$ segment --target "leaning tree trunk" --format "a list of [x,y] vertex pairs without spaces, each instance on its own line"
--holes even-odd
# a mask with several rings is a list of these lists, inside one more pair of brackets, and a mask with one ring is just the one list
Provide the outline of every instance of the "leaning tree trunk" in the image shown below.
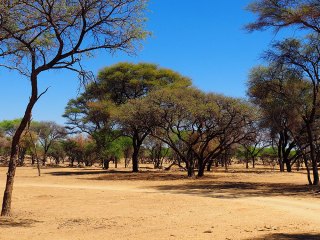
[[303,155],[302,155],[305,165],[307,172],[307,177],[309,185],[312,185],[313,183],[311,179],[310,170],[308,165],[308,161],[306,156],[303,152]]
[[30,79],[32,88],[32,93],[24,115],[19,126],[14,135],[12,141],[11,147],[11,151],[9,165],[7,176],[6,185],[4,193],[2,207],[1,216],[10,216],[11,212],[11,205],[13,188],[14,180],[17,164],[18,145],[22,134],[28,123],[30,122],[32,110],[34,106],[38,99],[37,79],[37,75],[33,74]]

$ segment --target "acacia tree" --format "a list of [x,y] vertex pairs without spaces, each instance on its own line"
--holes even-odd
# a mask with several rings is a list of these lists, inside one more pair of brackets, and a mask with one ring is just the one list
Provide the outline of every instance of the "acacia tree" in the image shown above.
[[58,140],[60,141],[56,141],[52,142],[51,146],[48,151],[47,155],[55,160],[55,164],[57,165],[60,164],[61,159],[63,161],[64,161],[65,155],[64,149],[63,148],[63,144],[64,140]]
[[6,163],[7,163],[7,160],[10,153],[10,140],[6,137],[0,133],[0,156],[1,162]]
[[19,0],[17,1],[7,1],[0,5],[0,43],[1,51],[0,56],[3,60],[0,65],[9,69],[16,70],[29,79],[31,86],[31,95],[20,124],[13,137],[7,181],[4,195],[1,216],[10,215],[14,176],[15,176],[17,148],[21,135],[31,118],[31,113],[34,106],[39,99],[46,91],[39,93],[38,88],[38,76],[43,72],[54,69],[67,69],[77,72],[83,77],[89,76],[81,67],[80,62],[84,54],[101,49],[107,49],[111,51],[120,50],[131,52],[135,51],[136,41],[145,37],[143,12],[145,8],[146,0],[115,0],[111,1],[93,0],[81,0],[73,1],[51,0],[47,1],[33,0]]
[[164,89],[153,93],[143,100],[150,104],[148,116],[155,122],[152,131],[152,135],[160,139],[173,149],[180,160],[184,163],[190,177],[194,175],[194,169],[198,166],[198,177],[203,176],[205,167],[211,159],[217,157],[228,150],[232,145],[239,142],[245,138],[249,132],[249,128],[245,128],[248,123],[249,110],[244,103],[239,100],[213,94],[206,94],[198,90],[191,88],[182,88],[178,89]]
[[302,29],[309,30],[315,32],[320,33],[320,4],[318,0],[255,0],[248,6],[248,10],[252,12],[257,15],[257,19],[252,23],[247,25],[246,28],[250,31],[260,30],[264,30],[268,28],[275,28],[275,30],[279,30],[286,27],[290,26],[294,26],[298,27]]
[[[33,145],[34,145],[32,137],[35,139],[37,139],[36,133],[29,129],[28,129],[24,131],[23,132],[17,147],[18,151],[17,152],[18,158],[18,162],[16,162],[20,165],[24,164],[25,155],[29,152],[30,153],[32,157],[34,157],[33,153],[34,153],[33,149]],[[2,130],[6,136],[10,139],[10,143],[12,143],[12,138],[14,135],[18,127],[21,122],[21,119],[15,119],[11,120],[4,120],[0,122],[0,130]]]
[[153,164],[155,169],[161,169],[163,166],[164,159],[170,156],[170,148],[162,141],[158,138],[156,138],[150,135],[151,136],[148,136],[144,144],[146,148],[148,151],[148,155]]
[[[77,99],[69,101],[66,111],[64,115],[68,120],[68,125],[72,128],[77,128],[90,134],[97,140],[97,145],[100,146],[99,141],[104,140],[108,133],[112,132],[111,129],[119,128],[123,134],[132,138],[133,149],[132,158],[132,162],[133,172],[138,172],[138,160],[139,150],[146,136],[150,133],[150,128],[144,126],[142,109],[140,109],[141,115],[137,112],[140,105],[135,106],[131,106],[129,102],[135,99],[141,99],[147,96],[150,92],[167,87],[180,87],[187,86],[191,84],[189,79],[169,69],[162,68],[155,64],[143,63],[137,64],[122,62],[101,70],[98,75],[97,81],[88,85],[84,93]],[[117,136],[101,144],[102,152]],[[130,107],[124,105],[128,103]],[[112,118],[109,117],[112,112]]]
[[240,99],[232,98],[219,95],[209,94],[206,97],[201,110],[197,114],[198,121],[202,122],[197,131],[197,135],[200,136],[199,141],[194,150],[195,156],[198,160],[198,176],[200,177],[204,175],[205,166],[207,165],[209,170],[213,160],[223,154],[225,167],[227,171],[227,158],[235,144],[239,144],[251,137],[254,132],[254,124],[255,120],[251,106],[247,102]]
[[318,186],[319,182],[318,164],[316,150],[316,138],[314,133],[317,111],[319,104],[319,96],[320,78],[319,73],[320,53],[319,49],[320,43],[319,35],[320,31],[320,2],[316,0],[256,0],[247,8],[257,15],[257,20],[246,26],[249,31],[259,30],[263,30],[270,27],[278,30],[290,26],[294,26],[306,30],[310,33],[304,40],[292,39],[287,39],[274,45],[273,50],[268,53],[267,58],[270,61],[302,72],[304,78],[311,82],[311,104],[305,113],[302,118],[306,128],[307,135],[310,151],[309,155],[312,163],[313,179],[313,184]]
[[296,146],[295,138],[292,133],[295,133],[300,127],[301,123],[301,119],[299,119],[299,112],[297,112],[297,102],[296,98],[300,98],[301,94],[297,93],[297,89],[301,89],[302,77],[300,72],[291,70],[273,63],[267,67],[260,66],[253,68],[249,77],[248,87],[249,85],[248,94],[252,102],[261,108],[261,116],[260,127],[269,129],[270,137],[277,147],[279,168],[282,173],[285,165],[288,172],[291,172],[291,161],[295,158],[290,155],[292,151]]
[[47,157],[48,152],[53,144],[57,141],[63,139],[66,135],[66,131],[64,127],[57,124],[57,123],[50,121],[43,121],[36,123],[32,123],[31,129],[38,134],[38,140],[43,149],[43,165],[47,164],[46,163]]
[[302,94],[295,98],[295,101],[293,105],[297,111],[298,115],[304,126],[304,131],[308,145],[309,151],[308,158],[309,156],[311,162],[313,175],[313,184],[318,186],[319,182],[317,148],[317,119],[319,115],[318,111],[320,104],[319,92],[320,82],[319,68],[320,60],[320,50],[319,52],[320,40],[318,35],[309,35],[306,39],[302,40],[292,39],[287,39],[274,45],[273,49],[268,52],[266,58],[271,62],[275,63],[280,66],[284,66],[292,71],[297,71],[301,73],[301,78],[307,82],[302,90]]
[[119,125],[121,132],[126,136],[130,137],[132,140],[133,153],[132,154],[132,162],[133,172],[139,172],[139,153],[143,142],[150,133],[155,125],[155,120],[150,112],[150,105],[145,102],[140,100],[141,99],[136,99],[136,101],[132,100],[118,108],[115,111],[113,118]]

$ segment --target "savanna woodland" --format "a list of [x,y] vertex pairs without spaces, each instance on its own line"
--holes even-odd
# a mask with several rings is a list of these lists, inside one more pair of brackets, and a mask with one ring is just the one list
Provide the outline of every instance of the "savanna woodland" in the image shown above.
[[[13,120],[1,115],[0,128],[0,161],[1,191],[4,191],[0,223],[0,239],[246,239],[320,239],[319,215],[320,211],[319,186],[320,142],[320,0],[251,0],[243,11],[252,16],[240,30],[249,38],[265,32],[278,37],[265,46],[265,51],[258,53],[260,60],[247,71],[246,93],[244,97],[229,96],[199,87],[196,81],[182,72],[157,64],[157,57],[151,61],[130,61],[130,56],[138,56],[144,43],[154,41],[153,24],[148,25],[148,19],[157,9],[150,10],[148,0],[27,0],[0,1],[0,56],[1,78],[5,79],[11,72],[28,83],[28,95],[23,112]],[[62,111],[64,124],[58,123],[56,119],[38,120],[34,110],[52,90],[42,85],[53,71],[57,76],[72,73],[79,87],[77,94],[70,94],[69,100]],[[118,54],[124,54],[124,60],[111,64],[105,61],[104,67],[96,71],[85,65],[88,59],[95,59],[98,53],[111,58]],[[237,62],[227,62],[230,71]],[[202,9],[212,1],[203,0]],[[46,102],[48,109],[56,103]],[[66,77],[61,84],[73,80]],[[174,23],[164,28],[175,28]],[[166,1],[168,9],[171,3]]]

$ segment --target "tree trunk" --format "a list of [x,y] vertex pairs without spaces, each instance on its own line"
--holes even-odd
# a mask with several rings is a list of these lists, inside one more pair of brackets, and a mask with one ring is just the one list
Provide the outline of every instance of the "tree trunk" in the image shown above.
[[312,128],[310,124],[311,123],[307,124],[306,123],[307,127],[308,139],[310,147],[310,157],[312,162],[313,180],[313,185],[319,185],[319,179],[318,168],[317,161],[316,157],[314,144],[313,139],[314,139],[313,136]]
[[133,145],[132,162],[132,171],[134,172],[138,172],[139,170],[139,153],[142,142],[142,140],[139,140],[138,135],[139,134],[135,134],[132,140],[133,140]]
[[38,175],[39,176],[41,176],[40,163],[39,158],[36,156],[37,165]]
[[138,172],[139,170],[139,162],[138,164],[139,158],[138,159],[139,155],[139,150],[140,146],[134,146],[134,148],[132,156],[132,171],[134,172]]
[[212,159],[208,162],[207,167],[207,171],[211,171],[211,168],[213,164],[213,159]]
[[228,164],[227,159],[225,156],[224,162],[225,172],[228,172]]
[[278,146],[278,160],[280,171],[280,172],[284,172],[284,166],[282,152],[282,148],[283,136],[280,132],[280,136]]
[[188,177],[193,177],[194,175],[194,166],[192,161],[190,162],[189,163],[187,167],[189,168],[187,168],[188,172]]
[[198,175],[196,176],[201,177],[205,176],[204,175],[205,165],[207,165],[203,163],[203,160],[202,160],[198,162]]
[[311,179],[309,165],[308,167],[308,162],[307,158],[305,154],[302,155],[304,161],[307,172],[307,177],[309,185],[312,185],[313,184]]
[[279,164],[280,172],[284,172],[284,164],[280,159]]
[[104,160],[104,169],[108,170],[109,168],[109,164],[110,160],[109,159],[105,159],[107,160]]
[[46,164],[47,156],[46,152],[44,152],[42,165],[45,166]]
[[25,158],[26,150],[25,148],[20,148],[21,147],[17,148],[20,150],[18,152],[19,158],[18,157],[19,161],[18,165],[23,167]]
[[287,172],[292,172],[292,169],[291,164],[289,160],[288,160],[285,162],[286,166]]
[[12,140],[9,166],[7,174],[7,178],[6,185],[4,193],[2,207],[1,216],[10,216],[11,212],[11,205],[13,188],[14,180],[17,164],[17,159],[18,145],[22,134],[28,123],[30,122],[32,110],[34,106],[38,99],[37,79],[37,75],[33,74],[30,79],[32,88],[32,93],[24,115],[19,126],[14,135]]

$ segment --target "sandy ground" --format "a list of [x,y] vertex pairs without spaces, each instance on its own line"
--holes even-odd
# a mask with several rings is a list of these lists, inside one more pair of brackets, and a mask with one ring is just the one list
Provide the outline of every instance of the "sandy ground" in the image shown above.
[[[125,239],[218,239],[283,239],[287,240],[306,239],[320,239],[320,198],[319,189],[307,186],[306,176],[302,173],[280,173],[275,171],[232,169],[227,173],[216,171],[201,179],[187,179],[185,173],[175,172],[166,173],[158,171],[145,170],[138,174],[133,174],[124,169],[107,171],[91,168],[60,168],[42,169],[42,177],[37,177],[37,169],[24,167],[17,170],[14,192],[13,207],[13,218],[0,218],[0,240],[70,239],[74,240]],[[0,168],[0,190],[2,194],[4,188],[6,168]]]

